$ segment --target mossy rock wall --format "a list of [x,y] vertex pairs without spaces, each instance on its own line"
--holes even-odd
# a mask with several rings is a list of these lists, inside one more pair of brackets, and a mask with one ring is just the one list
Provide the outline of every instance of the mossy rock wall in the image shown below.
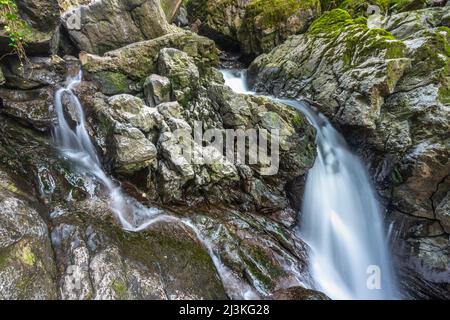
[[246,55],[253,56],[269,51],[282,42],[290,35],[305,31],[312,20],[320,14],[320,2],[316,0],[221,0],[189,0],[187,7],[191,23],[199,19],[202,23],[200,31],[214,39],[226,48],[240,50]]

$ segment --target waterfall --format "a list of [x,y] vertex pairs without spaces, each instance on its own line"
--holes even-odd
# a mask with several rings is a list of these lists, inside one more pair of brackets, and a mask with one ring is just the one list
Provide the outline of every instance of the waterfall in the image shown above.
[[[325,116],[312,110],[304,104],[295,100],[283,100],[272,98],[276,101],[293,107],[302,112],[316,129],[317,156],[314,164],[307,177],[302,209],[299,215],[300,222],[299,235],[311,248],[310,266],[317,290],[321,290],[333,299],[394,299],[396,286],[386,242],[386,237],[380,208],[366,170],[362,163],[349,149],[343,137],[331,124]],[[239,93],[255,94],[247,89],[245,73],[235,70],[223,70],[226,84]]]
[[[82,81],[82,72],[78,71],[75,76],[68,76],[66,80],[66,86],[56,91],[54,102],[57,121],[53,131],[53,137],[56,145],[63,155],[76,165],[80,171],[95,177],[107,191],[110,208],[125,230],[136,232],[142,231],[159,222],[174,223],[180,223],[192,231],[210,256],[228,296],[233,299],[260,299],[259,293],[243,280],[238,277],[226,266],[222,262],[219,256],[215,251],[211,242],[201,234],[200,230],[194,225],[190,219],[184,218],[183,219],[167,214],[156,208],[148,208],[134,199],[123,194],[120,187],[104,172],[99,158],[86,128],[86,121],[82,106],[73,89]],[[69,125],[66,104],[71,108],[71,123]]]
[[[124,229],[131,231],[135,231],[139,229],[156,215],[160,212],[154,208],[146,208],[135,200],[126,196],[122,193],[121,188],[110,179],[103,170],[95,147],[92,142],[86,128],[86,121],[82,106],[79,100],[72,90],[80,83],[82,78],[82,72],[80,71],[74,76],[68,76],[66,80],[66,87],[61,88],[56,92],[54,101],[57,118],[57,123],[53,131],[55,143],[63,154],[83,171],[97,178],[107,191],[111,209],[122,225]],[[70,125],[67,119],[67,111],[64,106],[64,101],[72,108],[71,117],[76,119],[71,119],[74,124]]]

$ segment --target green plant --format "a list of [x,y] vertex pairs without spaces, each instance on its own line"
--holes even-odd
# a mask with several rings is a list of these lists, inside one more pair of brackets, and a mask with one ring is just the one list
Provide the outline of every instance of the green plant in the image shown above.
[[5,33],[9,39],[9,47],[11,48],[11,52],[6,54],[16,54],[21,62],[28,60],[25,52],[26,40],[31,34],[31,29],[25,21],[19,17],[18,13],[18,9],[16,3],[12,0],[0,0],[0,21],[3,25],[3,29]]

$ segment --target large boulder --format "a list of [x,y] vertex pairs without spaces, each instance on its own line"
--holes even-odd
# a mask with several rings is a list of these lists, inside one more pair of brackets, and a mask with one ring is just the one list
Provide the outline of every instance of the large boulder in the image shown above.
[[102,54],[108,51],[119,48],[131,43],[156,38],[170,32],[171,28],[162,9],[159,0],[128,0],[124,1],[104,0],[102,1],[94,1],[87,5],[83,5],[65,13],[63,16],[63,22],[65,27],[68,31],[71,38],[80,50],[96,54]]
[[141,91],[142,85],[147,77],[156,73],[159,53],[162,48],[175,48],[184,51],[192,57],[201,70],[203,70],[218,63],[218,55],[214,42],[208,39],[189,32],[180,30],[152,40],[138,42],[113,51],[108,52],[102,57],[91,54],[81,54],[80,57],[83,67],[86,72],[86,78],[99,82],[103,93],[110,95],[121,93],[129,93]]
[[[410,232],[404,230],[395,213],[399,212],[436,222],[448,229],[446,215],[436,208],[446,208],[446,193],[448,189],[450,142],[448,137],[450,112],[448,95],[450,54],[449,49],[450,30],[444,17],[448,12],[443,8],[431,8],[401,13],[385,18],[379,15],[369,17],[368,25],[365,18],[353,19],[345,10],[337,9],[326,13],[313,23],[306,34],[292,37],[271,52],[256,59],[249,69],[250,78],[256,90],[286,97],[305,97],[317,102],[319,110],[329,116],[346,136],[348,141],[369,165],[383,201],[394,218],[394,229],[398,227],[402,236],[396,241],[407,241],[418,250],[424,243],[412,241]],[[409,289],[419,291],[425,296],[429,286],[435,288],[429,292],[431,297],[447,296],[441,288],[449,284],[441,274],[442,263],[426,270],[409,267],[409,274],[402,273]],[[402,265],[418,265],[416,258],[423,264],[432,264],[433,256],[417,253],[412,249],[404,249],[399,260]],[[448,254],[442,247],[448,240],[448,234],[444,234],[436,252],[442,255],[439,259],[448,259]],[[430,276],[426,285],[419,280],[428,271]],[[425,232],[423,241],[432,241],[434,236]]]
[[288,36],[305,31],[314,18],[321,14],[320,1],[291,0],[287,1],[271,0],[222,0],[218,1],[200,0],[190,0],[187,6],[190,21],[194,22],[198,19],[202,22],[200,31],[228,48],[235,49],[240,48],[244,54],[254,56],[269,51],[277,45],[283,42]]

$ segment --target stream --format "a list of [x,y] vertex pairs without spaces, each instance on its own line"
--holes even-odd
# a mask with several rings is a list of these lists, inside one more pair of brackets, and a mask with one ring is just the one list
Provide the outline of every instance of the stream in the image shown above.
[[[395,281],[390,263],[380,209],[366,171],[360,160],[350,152],[343,138],[323,115],[312,110],[302,103],[294,100],[271,99],[295,108],[306,116],[317,132],[317,157],[314,165],[308,175],[303,206],[299,218],[298,235],[311,247],[311,257],[310,266],[315,284],[315,289],[322,291],[334,299],[394,299]],[[163,222],[179,222],[191,229],[210,255],[229,297],[233,299],[260,299],[260,294],[246,282],[238,277],[223,264],[209,241],[203,237],[199,230],[189,219],[181,218],[165,213],[157,208],[149,208],[123,193],[119,184],[108,176],[103,169],[99,158],[86,128],[85,117],[82,106],[72,89],[82,81],[82,74],[80,70],[76,75],[68,76],[65,87],[58,90],[55,96],[55,109],[57,116],[57,124],[53,131],[54,141],[61,153],[75,165],[77,169],[93,176],[101,183],[107,193],[110,208],[125,230],[135,232],[141,231],[156,223]],[[222,70],[225,81],[235,92],[245,94],[256,94],[247,88],[244,71]],[[71,120],[65,109],[67,103],[71,109]]]

